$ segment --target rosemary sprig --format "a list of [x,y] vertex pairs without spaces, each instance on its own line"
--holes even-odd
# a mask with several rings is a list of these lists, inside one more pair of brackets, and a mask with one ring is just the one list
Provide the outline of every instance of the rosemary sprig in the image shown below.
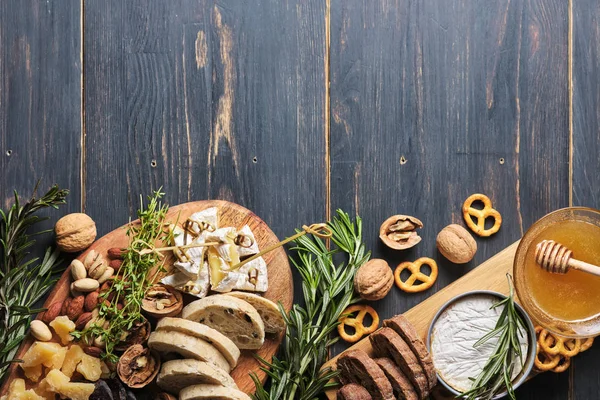
[[[328,381],[337,375],[338,371],[321,370],[321,366],[327,359],[329,347],[337,341],[337,337],[333,338],[329,335],[337,326],[340,315],[347,307],[360,299],[354,294],[353,281],[356,270],[370,258],[370,252],[365,252],[365,247],[362,241],[362,223],[359,216],[354,223],[345,212],[337,209],[337,214],[328,225],[332,231],[332,240],[335,248],[329,251],[323,239],[310,235],[302,236],[295,241],[295,251],[297,259],[291,258],[292,262],[301,275],[305,307],[295,304],[289,314],[279,305],[287,324],[285,341],[279,358],[274,357],[271,363],[261,360],[267,366],[260,369],[266,372],[271,379],[269,389],[264,388],[256,376],[252,376],[256,387],[255,400],[297,399],[304,400],[314,399],[329,386]],[[337,253],[347,256],[347,261],[336,266],[333,259]]]
[[36,212],[49,207],[56,208],[64,203],[69,190],[61,189],[55,184],[38,200],[34,196],[22,206],[16,190],[14,194],[15,200],[10,209],[6,212],[0,210],[0,384],[4,378],[11,363],[21,361],[13,359],[20,344],[24,338],[32,315],[45,310],[31,308],[50,289],[57,280],[56,276],[60,270],[59,251],[48,248],[41,263],[38,263],[39,258],[29,258],[29,251],[36,241],[31,237],[52,231],[31,232],[32,228],[40,222],[49,219],[45,217],[39,217]]
[[[99,312],[99,317],[109,322],[107,329],[100,323],[94,324],[82,331],[74,332],[73,336],[91,341],[99,336],[105,343],[105,357],[114,362],[118,361],[118,357],[115,353],[115,347],[124,340],[127,332],[136,324],[144,320],[141,311],[142,301],[146,291],[152,284],[157,274],[161,269],[164,262],[158,253],[151,252],[142,254],[142,250],[155,247],[156,241],[167,242],[170,234],[166,228],[165,220],[168,210],[168,205],[162,204],[160,200],[164,194],[158,189],[149,199],[149,203],[145,209],[140,197],[141,206],[137,214],[140,223],[129,223],[126,234],[130,239],[129,245],[123,255],[123,261],[118,274],[113,280],[110,289],[100,295],[101,300],[109,298],[120,299],[123,306],[122,310],[118,308],[117,301],[107,302],[100,301]],[[156,273],[150,277],[152,271]]]
[[482,371],[475,379],[471,378],[473,382],[471,389],[460,396],[469,400],[482,399],[491,399],[499,393],[506,391],[512,400],[516,400],[512,384],[513,372],[518,360],[523,364],[523,356],[520,345],[519,334],[526,331],[525,325],[515,306],[514,299],[514,291],[511,276],[507,274],[509,289],[509,296],[495,304],[492,308],[504,306],[494,329],[475,343],[474,347],[480,346],[493,338],[499,338],[492,354],[485,365]]

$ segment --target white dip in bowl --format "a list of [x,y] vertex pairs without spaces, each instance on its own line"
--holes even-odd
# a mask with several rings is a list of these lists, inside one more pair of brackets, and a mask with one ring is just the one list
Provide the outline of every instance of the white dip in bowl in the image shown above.
[[[437,318],[431,330],[430,347],[434,365],[440,378],[449,386],[462,393],[470,389],[473,382],[468,378],[476,378],[480,373],[492,354],[499,339],[497,335],[476,348],[473,347],[475,343],[495,328],[498,319],[504,307],[490,308],[495,304],[503,299],[490,294],[475,293],[460,298],[448,305]],[[521,329],[519,336],[522,355],[522,360],[517,360],[518,365],[513,371],[513,379],[519,375],[527,358],[528,348],[528,333],[526,329]]]

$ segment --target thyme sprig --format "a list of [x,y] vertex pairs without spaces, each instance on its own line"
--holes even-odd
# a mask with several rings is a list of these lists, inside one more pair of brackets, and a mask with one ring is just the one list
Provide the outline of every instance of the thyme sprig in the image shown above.
[[[290,259],[302,277],[302,286],[305,303],[304,307],[295,303],[288,315],[280,303],[279,308],[287,323],[285,340],[279,358],[274,357],[271,363],[261,360],[266,366],[261,368],[271,379],[269,389],[264,388],[256,375],[252,375],[256,388],[255,400],[295,399],[306,400],[316,398],[318,394],[328,388],[330,379],[339,373],[330,369],[321,370],[321,366],[327,359],[329,347],[337,341],[338,337],[330,338],[330,333],[337,327],[339,317],[346,308],[360,299],[354,294],[353,281],[355,273],[370,257],[370,252],[366,252],[362,237],[362,220],[357,216],[355,222],[343,211],[337,209],[337,214],[328,225],[332,231],[333,250],[328,249],[324,240],[313,235],[306,235],[298,238],[293,248],[296,258]],[[334,260],[334,255],[345,255],[346,261],[336,266]]]
[[514,390],[512,385],[513,373],[518,361],[523,365],[523,356],[520,345],[519,335],[526,331],[525,324],[515,306],[514,297],[514,290],[511,277],[508,273],[509,296],[496,304],[491,308],[504,307],[496,324],[495,328],[475,343],[474,347],[479,347],[493,338],[499,338],[495,348],[480,374],[475,378],[470,378],[473,382],[471,389],[460,396],[469,400],[482,399],[480,400],[491,399],[499,393],[506,391],[512,400],[516,400]]
[[4,378],[11,363],[21,361],[14,358],[20,344],[24,338],[32,315],[45,310],[32,308],[35,303],[40,300],[55,283],[60,269],[59,251],[48,248],[42,261],[38,264],[39,258],[30,258],[30,248],[37,242],[31,237],[51,232],[50,230],[31,232],[34,226],[49,218],[36,215],[41,210],[50,207],[55,208],[66,203],[66,197],[69,191],[54,185],[40,198],[36,200],[35,193],[27,203],[21,204],[18,194],[14,191],[14,203],[7,212],[0,210],[0,384]]
[[105,357],[114,362],[118,361],[118,357],[115,353],[115,349],[125,338],[127,332],[136,324],[144,321],[141,311],[142,302],[146,291],[153,283],[158,273],[162,268],[164,261],[159,254],[152,252],[143,254],[143,250],[155,247],[156,243],[170,241],[170,233],[166,226],[165,220],[168,210],[168,205],[163,204],[160,200],[165,195],[158,189],[150,198],[146,209],[140,197],[140,209],[137,214],[139,221],[128,224],[126,233],[130,241],[128,246],[123,255],[123,261],[118,274],[113,280],[109,290],[102,293],[99,298],[103,300],[110,298],[119,299],[124,308],[119,309],[117,301],[108,302],[100,301],[99,310],[99,318],[109,322],[106,328],[103,323],[96,323],[84,330],[72,333],[76,337],[91,341],[99,336],[105,343]]

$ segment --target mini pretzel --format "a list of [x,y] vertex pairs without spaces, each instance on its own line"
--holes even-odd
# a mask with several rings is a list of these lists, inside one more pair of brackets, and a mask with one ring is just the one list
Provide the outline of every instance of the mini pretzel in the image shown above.
[[580,352],[583,352],[589,349],[592,345],[594,341],[594,338],[590,337],[591,338],[587,338],[581,345]]
[[[395,283],[403,291],[411,293],[420,292],[430,288],[437,279],[438,272],[438,268],[436,263],[432,258],[422,257],[413,262],[404,262],[398,265],[394,273]],[[401,274],[406,268],[411,272],[411,274],[406,281],[402,281]],[[428,265],[431,269],[430,275],[427,275],[421,272],[421,265]],[[416,280],[417,281],[423,282],[415,285]]]
[[[490,236],[499,230],[502,222],[502,218],[499,212],[492,207],[491,200],[485,195],[477,193],[470,196],[465,200],[462,208],[463,216],[468,227],[479,236],[486,237]],[[494,218],[494,223],[493,228],[485,229],[485,221],[488,216]],[[480,210],[472,207],[472,204],[476,201],[481,201],[485,207]],[[471,217],[473,217],[477,220],[476,224]]]
[[[338,333],[343,340],[353,343],[361,339],[364,335],[369,334],[375,331],[379,324],[379,317],[376,311],[372,307],[365,305],[354,305],[345,309],[342,317],[339,318]],[[365,327],[363,323],[366,314],[370,315],[372,319],[371,325]],[[345,326],[349,326],[355,329],[354,334],[348,334],[345,329]],[[355,313],[358,312],[354,318],[351,314]]]
[[549,355],[561,355],[565,357],[573,357],[579,353],[581,348],[581,340],[577,339],[565,339],[553,335],[544,329],[540,329],[538,342],[545,353]]
[[559,362],[556,367],[555,367],[550,371],[557,373],[561,373],[568,369],[570,365],[570,357],[563,356],[561,355],[556,356],[559,357]]
[[545,353],[541,348],[539,342],[536,345],[536,356],[534,362],[535,367],[537,370],[542,372],[551,370],[555,368],[559,363],[561,356],[559,355],[552,356]]

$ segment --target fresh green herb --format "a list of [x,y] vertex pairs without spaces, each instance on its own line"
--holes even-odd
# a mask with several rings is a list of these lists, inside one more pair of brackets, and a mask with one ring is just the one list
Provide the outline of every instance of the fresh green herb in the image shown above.
[[[143,200],[140,199],[141,205],[138,214],[139,222],[129,223],[126,234],[130,239],[129,245],[123,255],[123,262],[119,270],[119,274],[113,279],[109,289],[101,293],[100,299],[114,299],[109,302],[100,301],[99,314],[100,322],[95,323],[83,331],[74,332],[73,336],[84,339],[89,342],[99,337],[105,344],[105,357],[114,362],[118,361],[118,357],[115,353],[115,348],[127,339],[127,333],[135,326],[146,321],[141,313],[142,302],[146,291],[154,282],[157,273],[162,270],[162,264],[165,260],[157,253],[140,254],[142,250],[155,247],[157,241],[170,241],[170,234],[165,227],[165,220],[168,210],[168,206],[162,204],[160,200],[164,194],[159,189],[149,199],[148,207],[144,209]],[[118,309],[118,301],[123,305],[123,309]],[[104,321],[108,320],[109,324],[104,325]]]
[[[355,273],[370,257],[370,253],[366,253],[362,237],[362,223],[359,216],[354,223],[347,214],[339,209],[335,218],[328,225],[332,231],[332,241],[336,248],[329,250],[323,239],[310,235],[302,236],[295,241],[295,246],[292,250],[296,252],[297,259],[290,259],[301,275],[305,307],[295,304],[289,314],[279,305],[287,324],[286,337],[280,358],[274,357],[271,363],[261,360],[268,368],[262,368],[271,379],[269,390],[264,388],[256,375],[252,375],[256,387],[255,400],[295,399],[314,399],[320,393],[329,387],[329,380],[339,373],[329,369],[321,371],[321,366],[327,359],[329,347],[339,339],[330,337],[331,332],[337,327],[339,318],[344,310],[360,299],[354,294],[353,281]],[[335,254],[342,254],[347,257],[347,261],[336,266],[333,259]]]
[[44,234],[52,231],[29,232],[34,225],[49,218],[36,216],[37,211],[50,207],[55,208],[66,203],[65,199],[69,190],[60,189],[57,185],[51,187],[45,195],[38,199],[33,197],[26,203],[21,205],[18,194],[14,192],[15,201],[11,208],[6,213],[0,210],[0,384],[4,378],[11,363],[21,361],[13,359],[21,342],[24,338],[32,315],[46,310],[32,308],[35,303],[43,297],[56,281],[55,277],[60,270],[59,251],[48,248],[42,261],[38,264],[39,258],[30,258],[29,250],[36,242],[31,236]]
[[460,396],[469,400],[482,399],[492,399],[495,395],[506,391],[512,400],[516,399],[512,384],[513,373],[518,361],[523,365],[523,355],[521,350],[519,336],[525,334],[526,330],[525,324],[515,306],[514,299],[514,291],[511,276],[507,274],[510,296],[495,304],[492,308],[504,306],[494,329],[487,334],[474,344],[474,348],[480,346],[493,338],[499,339],[493,352],[480,374],[475,379],[471,378],[473,382],[471,389]]

